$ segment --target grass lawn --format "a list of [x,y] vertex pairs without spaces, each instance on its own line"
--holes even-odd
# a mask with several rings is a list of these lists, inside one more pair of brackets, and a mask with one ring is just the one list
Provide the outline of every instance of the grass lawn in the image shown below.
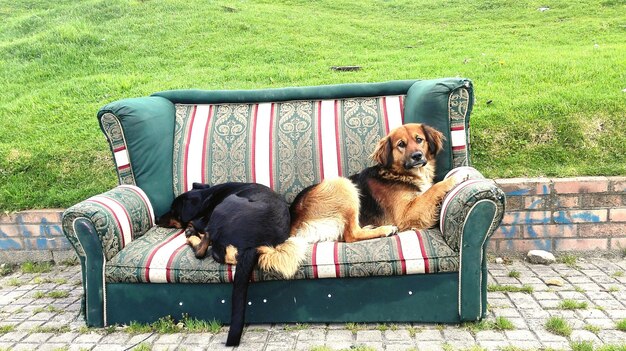
[[[626,175],[626,71],[626,5],[623,0],[537,1],[490,0],[478,1],[382,0],[364,1],[283,1],[81,0],[0,0],[0,212],[32,208],[66,207],[117,185],[109,150],[97,123],[95,112],[106,103],[121,98],[147,95],[160,90],[183,88],[224,89],[259,88],[460,76],[473,79],[476,90],[476,103],[472,117],[473,164],[489,177],[604,175]],[[362,71],[339,73],[328,68],[339,65],[361,65]]]

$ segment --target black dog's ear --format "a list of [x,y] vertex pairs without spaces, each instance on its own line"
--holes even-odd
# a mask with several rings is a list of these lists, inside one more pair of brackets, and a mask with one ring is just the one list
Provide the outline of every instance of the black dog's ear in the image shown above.
[[385,137],[379,141],[374,151],[370,157],[379,164],[387,168],[391,167],[393,161],[393,157],[391,141],[389,137]]
[[211,185],[202,183],[198,183],[194,182],[192,185],[192,189],[197,189],[195,190],[202,189],[207,189],[211,187]]
[[428,144],[428,149],[429,153],[433,156],[437,155],[443,148],[443,143],[445,139],[444,135],[440,132],[434,128],[426,125],[422,125],[423,130],[425,135],[425,138]]

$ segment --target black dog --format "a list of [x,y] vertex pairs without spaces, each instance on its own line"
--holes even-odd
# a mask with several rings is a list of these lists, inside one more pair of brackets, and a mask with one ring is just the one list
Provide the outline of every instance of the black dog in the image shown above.
[[269,188],[263,185],[251,183],[232,183],[211,186],[202,184],[194,184],[193,189],[180,195],[173,201],[170,211],[157,220],[159,225],[167,227],[185,228],[188,241],[198,258],[204,257],[208,248],[212,243],[212,257],[219,263],[236,264],[236,272],[233,285],[232,298],[231,323],[226,345],[231,346],[239,345],[244,323],[248,284],[254,267],[265,252],[274,253],[289,238],[290,226],[289,207],[285,200]]

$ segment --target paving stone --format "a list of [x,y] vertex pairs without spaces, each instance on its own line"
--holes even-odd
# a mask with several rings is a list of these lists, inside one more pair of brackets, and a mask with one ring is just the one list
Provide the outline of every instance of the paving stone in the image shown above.
[[25,338],[21,340],[21,343],[35,343],[40,344],[44,343],[54,335],[51,333],[33,333],[31,334],[30,334]]
[[413,349],[415,349],[415,345],[410,343],[387,343],[385,349],[385,351],[405,351]]
[[506,340],[506,337],[504,333],[498,331],[486,330],[484,331],[478,331],[475,337],[477,342],[478,341],[502,341]]
[[444,350],[443,345],[441,342],[431,341],[417,341],[417,349],[421,351],[442,351]]
[[384,332],[384,338],[389,342],[410,342],[413,340],[410,335],[409,331],[404,329],[400,329],[402,330],[388,330]]
[[326,337],[326,330],[318,329],[306,329],[308,330],[303,330],[298,334],[298,338],[297,340],[298,342],[303,341],[324,341]]
[[91,332],[92,333],[84,334],[80,335],[74,339],[73,343],[79,343],[77,344],[83,343],[87,344],[87,343],[91,344],[95,344],[101,340],[103,336],[97,333]]
[[353,338],[353,334],[351,331],[347,330],[329,330],[326,335],[326,340],[331,340],[341,342],[352,342]]
[[418,332],[417,332],[415,336],[416,340],[421,341],[442,341],[443,339],[442,333],[438,330],[423,330]]
[[382,341],[382,332],[378,330],[360,330],[362,331],[358,331],[356,335],[356,339],[357,343],[370,342],[378,342]]
[[493,351],[500,350],[513,346],[509,341],[504,340],[502,341],[479,341],[478,344],[481,347],[489,351]]
[[474,338],[470,332],[465,330],[454,329],[450,329],[448,330],[444,330],[443,333],[444,340],[449,341],[474,341]]
[[590,341],[596,344],[600,343],[600,339],[593,333],[589,331],[585,330],[573,330],[571,335],[570,336],[570,340],[575,342],[576,341]]
[[536,335],[535,337],[534,333],[529,330],[506,330],[505,333],[506,337],[510,340],[520,341],[521,340],[531,341],[536,340]]

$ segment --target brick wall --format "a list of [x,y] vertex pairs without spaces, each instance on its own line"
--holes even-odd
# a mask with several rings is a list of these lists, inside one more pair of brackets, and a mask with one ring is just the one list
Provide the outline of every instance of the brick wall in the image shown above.
[[56,209],[27,211],[8,214],[0,214],[0,263],[19,263],[27,261],[55,261],[60,262],[74,257],[73,249],[63,234],[61,227],[61,218],[62,210]]
[[507,211],[500,227],[491,239],[490,250],[497,252],[524,252],[531,249],[541,249],[556,252],[568,251],[609,250],[619,250],[626,249],[626,177],[583,177],[573,178],[500,179],[496,181],[507,194]]
[[[503,222],[490,241],[490,251],[494,253],[524,253],[531,249],[542,249],[555,252],[565,251],[612,250],[626,249],[626,177],[585,177],[575,178],[500,179],[496,181],[507,194],[507,210]],[[46,261],[51,260],[60,261],[74,257],[73,249],[63,235],[60,223],[62,210],[37,210],[0,215],[0,262]]]

